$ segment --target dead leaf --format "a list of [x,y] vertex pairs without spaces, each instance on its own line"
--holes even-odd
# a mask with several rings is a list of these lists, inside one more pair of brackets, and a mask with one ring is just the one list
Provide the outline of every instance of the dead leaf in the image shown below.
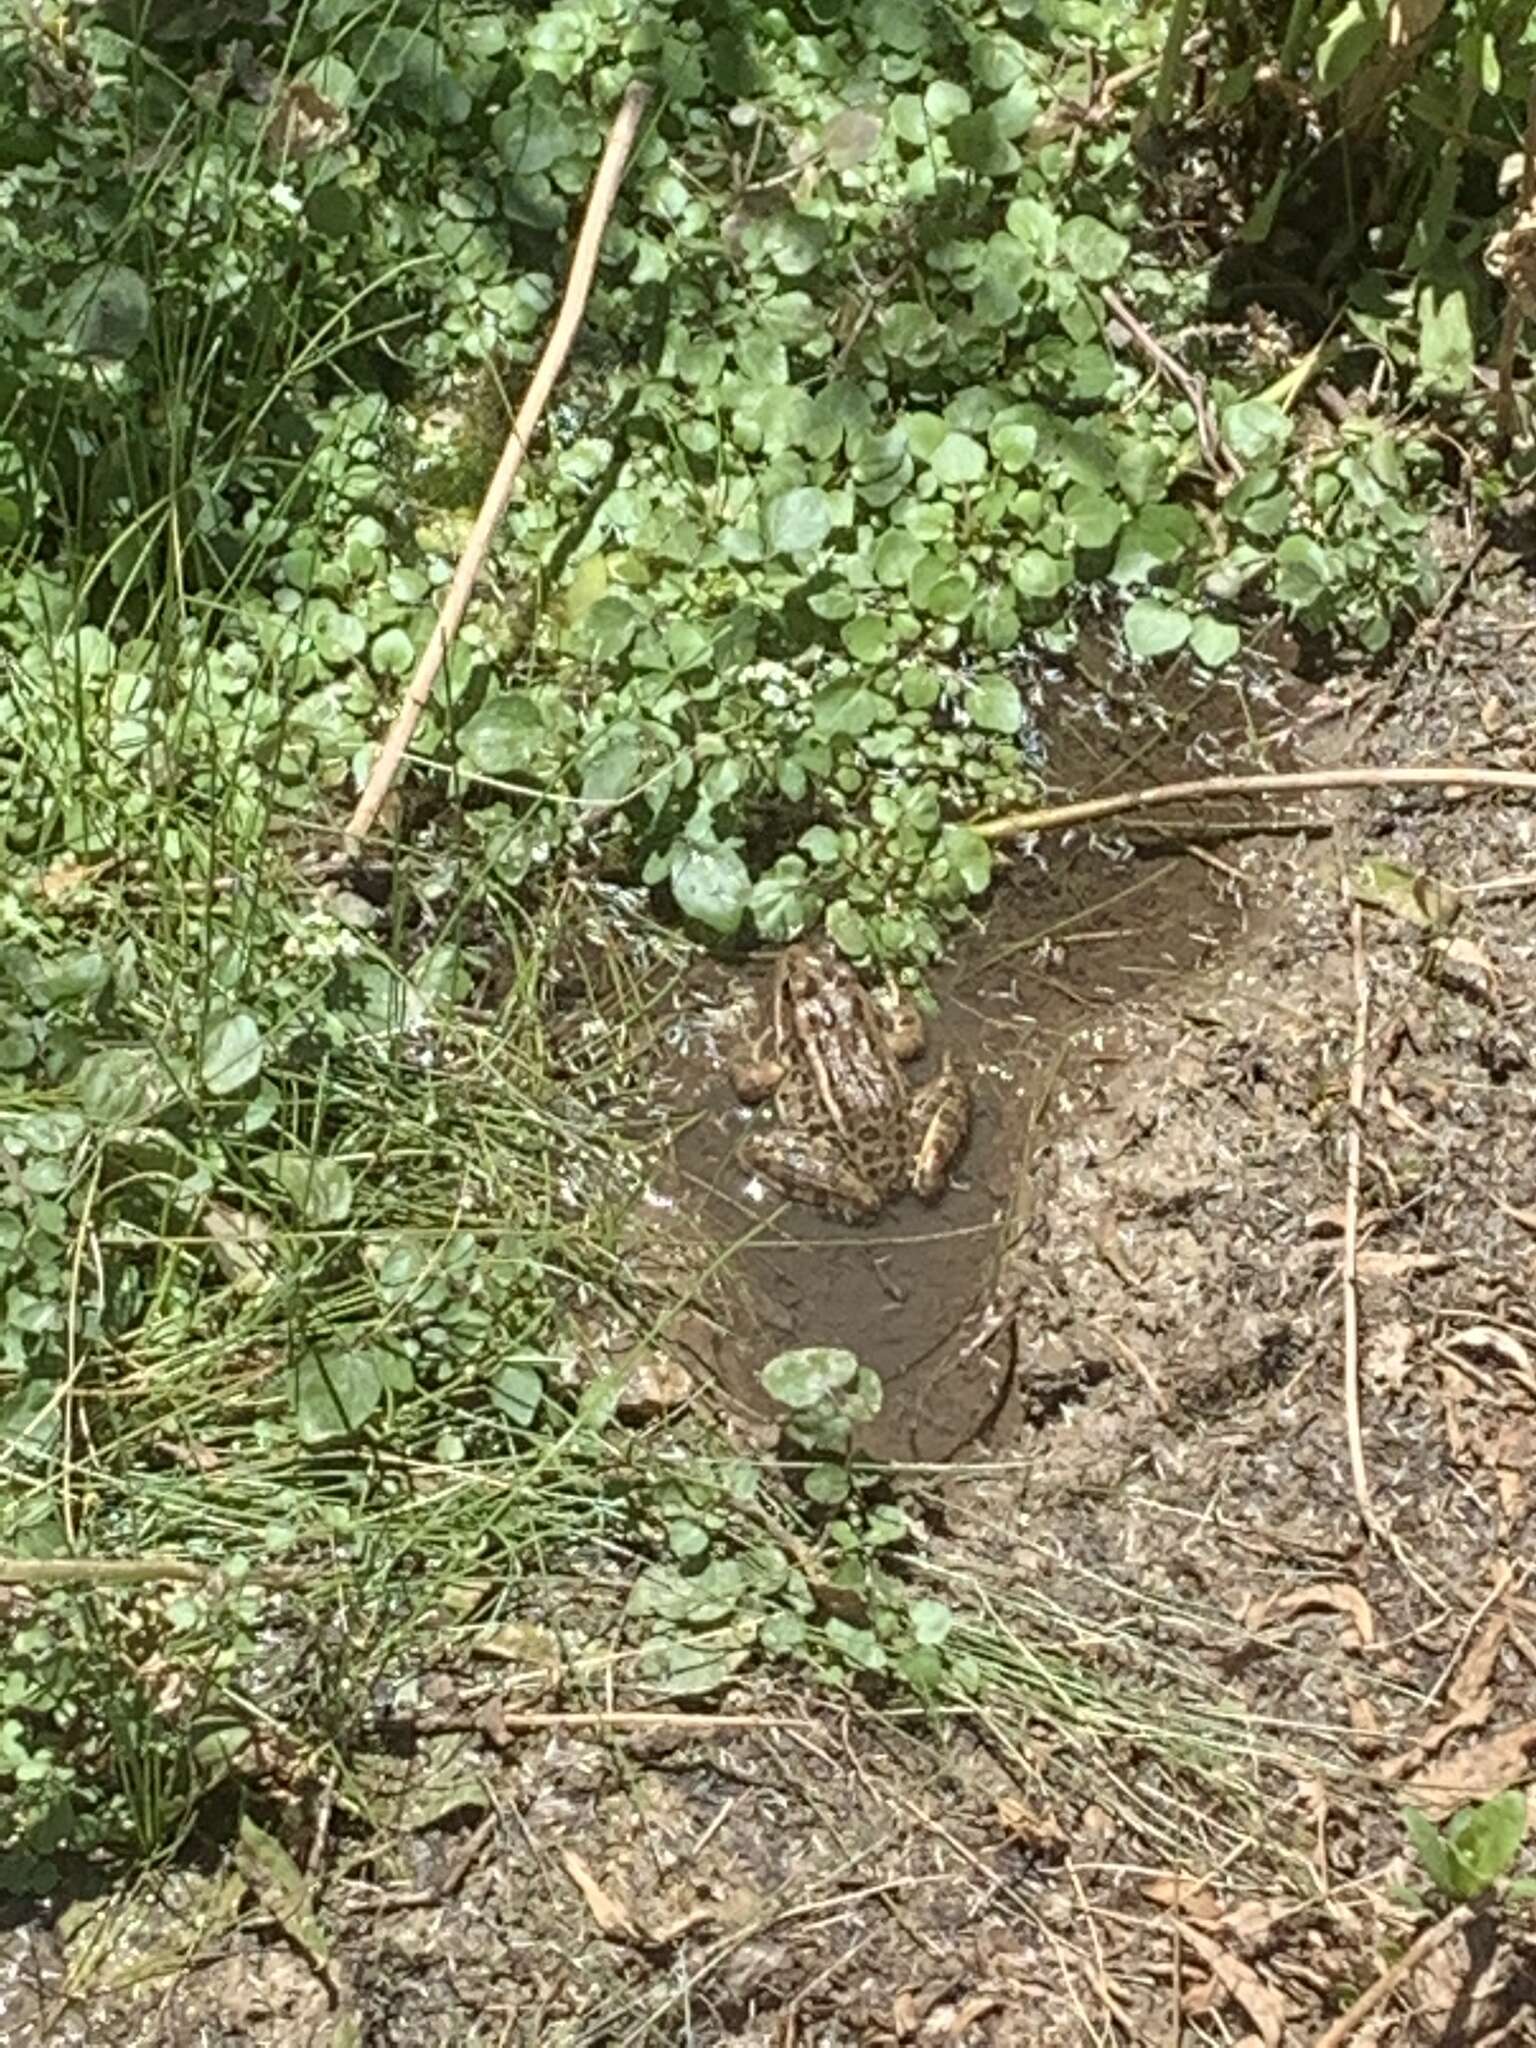
[[1415,1333],[1413,1326],[1401,1321],[1388,1321],[1374,1330],[1363,1348],[1362,1367],[1369,1382],[1394,1391],[1403,1388],[1408,1376],[1408,1354]]
[[1357,1271],[1361,1279],[1396,1280],[1417,1273],[1437,1273],[1446,1270],[1453,1262],[1449,1254],[1436,1252],[1402,1252],[1367,1250],[1358,1254]]
[[602,1935],[648,1950],[671,1947],[686,1933],[703,1926],[714,1926],[721,1917],[714,1906],[700,1905],[687,1908],[682,1914],[649,1930],[641,1927],[627,1906],[599,1883],[584,1860],[573,1850],[562,1846],[559,1854]]
[[262,1216],[210,1199],[204,1206],[201,1218],[215,1261],[236,1288],[247,1293],[260,1292],[273,1278],[268,1252],[271,1236],[270,1227]]
[[600,1885],[584,1861],[574,1850],[562,1846],[559,1853],[568,1873],[579,1890],[595,1924],[603,1935],[645,1946],[645,1938],[627,1908]]
[[685,1405],[696,1395],[694,1379],[679,1362],[660,1353],[638,1350],[630,1356],[628,1377],[618,1398],[617,1413],[627,1421],[655,1420]]
[[[1489,1615],[1483,1628],[1463,1658],[1449,1689],[1449,1699],[1458,1706],[1465,1706],[1485,1694],[1491,1682],[1508,1628],[1508,1616],[1502,1612]],[[1507,1589],[1514,1575],[1508,1563],[1501,1560],[1496,1567],[1496,1578],[1492,1597],[1499,1598]]]
[[37,892],[51,903],[60,903],[115,866],[113,858],[89,864],[66,859],[55,863],[34,878]]
[[958,2006],[942,2004],[933,2009],[921,2026],[919,2038],[926,2041],[959,2042],[976,2022],[992,2013],[1003,2009],[1004,2001],[994,1993],[978,1993],[971,1996]]
[[1214,2013],[1229,2001],[1238,2004],[1254,2026],[1265,2048],[1280,2048],[1288,2011],[1282,1995],[1272,1986],[1267,1984],[1250,1965],[1228,1952],[1195,1927],[1186,1925],[1183,1930],[1183,1942],[1198,1955],[1212,1973],[1207,1983],[1185,1994],[1185,2010],[1191,2014]]
[[277,161],[306,159],[343,140],[350,126],[346,112],[301,79],[286,80],[273,99],[271,110],[263,135],[263,147],[270,160]]
[[1502,973],[1484,948],[1469,938],[1463,936],[1447,940],[1435,940],[1430,949],[1430,960],[1437,979],[1489,1007],[1497,1008],[1500,1004],[1503,980]]
[[1385,859],[1370,859],[1361,864],[1351,882],[1353,898],[1366,907],[1375,908],[1427,930],[1448,930],[1462,907],[1458,892],[1433,877]]
[[1492,1461],[1495,1471],[1501,1510],[1507,1524],[1511,1525],[1523,1519],[1527,1502],[1527,1475],[1536,1471],[1536,1421],[1529,1415],[1506,1418],[1496,1434],[1492,1448]]
[[1055,1849],[1065,1846],[1067,1835],[1053,1814],[1034,1810],[1024,1801],[1012,1795],[1005,1795],[997,1799],[994,1810],[998,1820],[1012,1838],[1023,1841],[1034,1847]]
[[863,108],[847,108],[832,117],[823,131],[822,144],[828,164],[836,170],[851,168],[866,160],[878,147],[883,125],[879,116]]
[[1370,1607],[1358,1589],[1346,1582],[1324,1582],[1264,1597],[1250,1604],[1244,1616],[1247,1626],[1257,1632],[1274,1619],[1285,1619],[1298,1614],[1320,1610],[1334,1611],[1346,1617],[1352,1623],[1360,1648],[1373,1647],[1375,1640],[1374,1620]]
[[1523,1722],[1496,1732],[1407,1781],[1416,1803],[1433,1819],[1440,1820],[1467,1803],[1485,1800],[1521,1782],[1527,1775],[1536,1745],[1536,1720]]
[[1223,1920],[1223,1909],[1217,1896],[1199,1880],[1182,1874],[1172,1874],[1144,1881],[1141,1888],[1143,1895],[1150,1901],[1180,1915],[1215,1926]]
[[1450,1351],[1460,1351],[1472,1357],[1482,1354],[1490,1354],[1511,1369],[1513,1377],[1536,1397],[1536,1366],[1527,1347],[1505,1329],[1490,1325],[1473,1325],[1450,1334],[1443,1341],[1443,1349]]

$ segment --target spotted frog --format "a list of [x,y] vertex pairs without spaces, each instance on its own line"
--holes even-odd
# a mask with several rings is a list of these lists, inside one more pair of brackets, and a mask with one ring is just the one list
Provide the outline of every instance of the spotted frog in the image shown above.
[[744,1165],[785,1194],[851,1221],[872,1217],[905,1186],[932,1200],[946,1186],[949,1168],[967,1138],[970,1120],[970,1089],[947,1055],[936,1077],[913,1091],[901,1066],[921,1053],[925,1039],[921,1019],[908,1005],[878,1005],[849,965],[828,948],[798,944],[787,949],[776,965],[758,1032],[731,1063],[733,1086],[746,1103],[773,1098],[777,1121],[770,1131],[751,1133],[740,1148]]

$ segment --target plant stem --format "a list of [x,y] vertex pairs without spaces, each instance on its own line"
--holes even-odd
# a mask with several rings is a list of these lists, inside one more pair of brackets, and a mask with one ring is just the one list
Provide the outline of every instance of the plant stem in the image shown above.
[[1166,40],[1159,67],[1152,103],[1152,120],[1159,128],[1166,125],[1172,113],[1175,94],[1182,70],[1192,0],[1173,0],[1166,31]]

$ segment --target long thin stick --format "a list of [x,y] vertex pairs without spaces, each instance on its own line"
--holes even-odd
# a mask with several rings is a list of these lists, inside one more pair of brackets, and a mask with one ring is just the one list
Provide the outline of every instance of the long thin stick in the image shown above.
[[1348,1091],[1349,1119],[1346,1140],[1346,1193],[1341,1264],[1343,1308],[1343,1391],[1351,1474],[1357,1505],[1368,1528],[1374,1524],[1364,1452],[1360,1404],[1358,1247],[1365,1081],[1369,1036],[1369,984],[1365,967],[1362,908],[1357,898],[1350,899],[1352,958],[1356,997],[1356,1011]]
[[984,839],[1002,839],[1046,831],[1182,802],[1227,797],[1266,797],[1351,788],[1464,788],[1536,793],[1536,772],[1446,766],[1414,768],[1354,768],[1206,778],[1013,813],[975,823],[972,828]]
[[366,837],[390,788],[468,604],[476,580],[543,411],[566,360],[585,311],[607,222],[652,90],[637,81],[627,87],[608,137],[574,253],[560,313],[523,401],[415,673],[349,823],[346,836],[352,851]]

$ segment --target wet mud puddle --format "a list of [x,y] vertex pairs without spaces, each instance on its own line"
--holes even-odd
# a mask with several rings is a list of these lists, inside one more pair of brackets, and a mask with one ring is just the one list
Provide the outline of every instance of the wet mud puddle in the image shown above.
[[[729,1082],[726,1055],[764,989],[772,958],[695,991],[665,1091],[692,1118],[678,1139],[664,1204],[687,1220],[708,1273],[685,1346],[717,1376],[732,1402],[769,1414],[757,1374],[781,1350],[815,1344],[849,1349],[882,1379],[883,1411],[859,1433],[861,1448],[883,1459],[929,1463],[949,1459],[986,1432],[1004,1405],[1028,1337],[991,1309],[1004,1246],[1026,1226],[1059,1081],[1091,1060],[1120,1008],[1196,971],[1242,924],[1241,892],[1219,846],[1200,837],[1193,851],[1167,824],[1126,834],[1055,837],[1034,854],[1015,856],[994,892],[985,922],[933,984],[939,1010],[928,1021],[928,1050],[907,1072],[918,1086],[947,1052],[973,1083],[972,1133],[945,1193],[931,1204],[905,1193],[868,1224],[849,1226],[753,1182],[736,1151],[752,1120],[772,1113],[742,1108]],[[1091,685],[1081,677],[1053,687],[1049,781],[1081,795],[1252,763],[1254,724],[1276,724],[1273,705],[1259,721],[1251,695],[1209,688],[1150,705],[1144,679]]]

